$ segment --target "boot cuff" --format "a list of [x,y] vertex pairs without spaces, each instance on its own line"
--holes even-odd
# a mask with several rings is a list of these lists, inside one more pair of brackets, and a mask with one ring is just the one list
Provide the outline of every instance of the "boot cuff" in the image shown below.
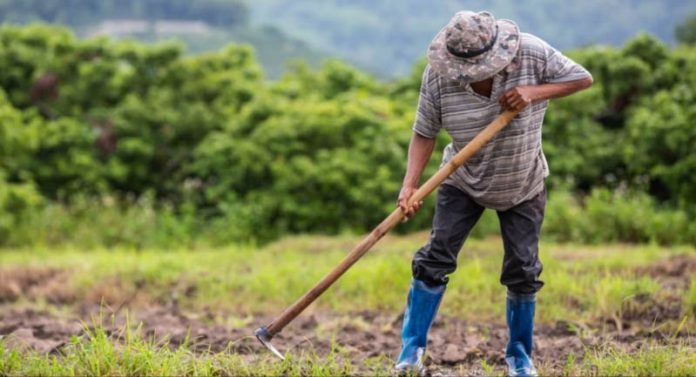
[[525,294],[515,293],[508,290],[507,293],[507,298],[512,301],[516,303],[520,303],[535,302],[536,295],[535,293]]
[[428,285],[428,284],[421,280],[414,278],[412,278],[412,283],[415,288],[419,290],[422,290],[428,292],[432,294],[440,294],[444,292],[446,287],[446,284],[435,286]]

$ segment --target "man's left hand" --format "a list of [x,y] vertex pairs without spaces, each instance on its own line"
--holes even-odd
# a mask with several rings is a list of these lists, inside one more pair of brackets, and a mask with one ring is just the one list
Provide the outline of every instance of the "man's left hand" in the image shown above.
[[535,100],[535,88],[532,86],[518,86],[507,91],[498,100],[502,108],[506,110],[521,111]]

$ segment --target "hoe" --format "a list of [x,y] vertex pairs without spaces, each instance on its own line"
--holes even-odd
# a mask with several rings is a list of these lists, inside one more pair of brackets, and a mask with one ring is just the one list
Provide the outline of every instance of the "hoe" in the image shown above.
[[[312,303],[378,242],[383,236],[404,219],[404,214],[401,208],[397,208],[354,247],[335,268],[322,278],[318,283],[284,311],[268,325],[258,328],[255,332],[257,339],[269,350],[279,358],[284,359],[284,357],[271,343],[272,338],[278,333]],[[418,189],[407,202],[409,206],[421,201],[433,191],[451,174],[462,165],[511,121],[518,113],[514,111],[505,111],[484,129],[452,158],[448,163],[443,166]]]

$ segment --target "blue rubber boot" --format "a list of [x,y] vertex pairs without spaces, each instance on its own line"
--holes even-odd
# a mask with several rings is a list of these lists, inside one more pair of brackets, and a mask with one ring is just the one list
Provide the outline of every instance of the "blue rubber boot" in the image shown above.
[[445,290],[445,285],[430,287],[423,282],[414,278],[411,282],[408,299],[403,321],[402,336],[402,348],[395,367],[400,372],[414,373],[421,374],[424,370],[423,364],[425,351],[427,343],[427,335],[436,314]]
[[531,358],[532,352],[533,333],[535,309],[535,294],[523,295],[518,295],[508,292],[506,316],[509,332],[509,340],[507,345],[505,358],[509,369],[508,376],[537,376],[537,372],[533,365]]

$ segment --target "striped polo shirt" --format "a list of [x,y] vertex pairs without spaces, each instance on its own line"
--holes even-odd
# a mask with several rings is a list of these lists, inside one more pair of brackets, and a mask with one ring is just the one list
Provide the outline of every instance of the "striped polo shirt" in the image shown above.
[[[428,66],[424,71],[415,123],[412,130],[426,138],[434,138],[443,127],[453,140],[445,149],[443,155],[443,165],[502,112],[497,99],[510,89],[519,86],[571,81],[592,77],[588,71],[539,38],[528,33],[521,33],[521,41],[518,53],[510,65],[494,76],[490,98],[475,93],[468,84],[441,77]],[[533,197],[543,190],[545,177],[550,173],[542,150],[541,129],[548,101],[541,101],[530,104],[505,128],[450,176],[445,182],[464,191],[475,201],[485,207],[497,210],[506,210]]]

